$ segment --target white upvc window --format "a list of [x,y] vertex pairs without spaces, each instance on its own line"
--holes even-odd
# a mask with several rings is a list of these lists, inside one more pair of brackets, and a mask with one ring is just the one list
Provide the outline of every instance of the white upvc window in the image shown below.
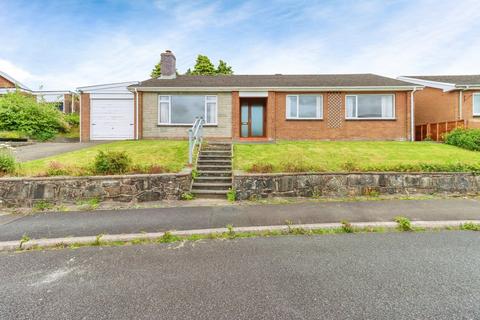
[[358,94],[356,95],[346,95],[346,119],[395,119],[395,100],[393,94]]
[[474,93],[473,96],[473,116],[480,116],[480,93]]
[[286,100],[286,119],[323,119],[323,95],[302,94],[300,95],[287,95]]
[[205,124],[212,125],[217,125],[217,96],[211,95],[204,96],[200,95],[159,95],[158,100],[158,125],[192,125],[194,122],[196,117],[201,117],[205,120]]

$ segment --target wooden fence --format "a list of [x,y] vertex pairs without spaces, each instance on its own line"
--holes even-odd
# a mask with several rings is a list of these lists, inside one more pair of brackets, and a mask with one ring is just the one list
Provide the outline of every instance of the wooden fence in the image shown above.
[[415,141],[422,141],[426,139],[430,139],[434,141],[443,141],[443,135],[457,128],[465,128],[466,124],[465,120],[455,120],[457,121],[452,121],[433,123],[429,123],[415,126]]

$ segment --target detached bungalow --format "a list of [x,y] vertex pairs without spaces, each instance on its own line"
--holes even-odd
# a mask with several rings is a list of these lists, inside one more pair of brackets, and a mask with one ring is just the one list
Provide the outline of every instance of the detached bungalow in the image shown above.
[[[102,105],[110,105],[109,112],[91,111],[92,98],[88,92],[83,90],[81,106],[82,129],[81,136],[83,141],[96,139],[91,130],[98,132],[99,125],[113,137],[117,136],[114,129],[122,123],[129,126],[134,139],[185,138],[196,116],[205,118],[204,136],[208,138],[254,141],[267,141],[279,139],[367,140],[410,140],[412,136],[412,92],[423,86],[372,74],[292,75],[241,75],[207,76],[176,75],[176,58],[169,50],[161,55],[162,75],[157,79],[151,79],[128,86],[128,90],[133,94],[133,104],[130,109],[121,108],[124,115],[115,114],[115,100],[104,101]],[[111,138],[103,134],[102,139]]]
[[464,121],[464,125],[469,128],[480,128],[480,75],[452,75],[448,76],[405,76],[399,77],[399,79],[424,86],[424,90],[415,94],[415,121],[416,125],[422,125],[431,123],[450,122],[459,120]]

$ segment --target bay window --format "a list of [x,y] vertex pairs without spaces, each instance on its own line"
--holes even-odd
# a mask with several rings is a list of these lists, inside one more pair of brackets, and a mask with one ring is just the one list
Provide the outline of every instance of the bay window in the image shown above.
[[390,94],[360,94],[356,95],[346,95],[346,119],[395,119],[394,99],[394,95]]
[[158,99],[158,123],[161,125],[192,125],[194,122],[196,117],[201,117],[205,120],[205,124],[217,124],[217,96],[187,95],[160,95]]
[[286,103],[286,119],[323,119],[323,99],[322,95],[313,95],[305,94],[303,95],[288,95]]

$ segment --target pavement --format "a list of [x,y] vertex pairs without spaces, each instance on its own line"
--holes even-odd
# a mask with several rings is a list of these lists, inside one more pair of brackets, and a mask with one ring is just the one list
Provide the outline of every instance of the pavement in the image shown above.
[[180,243],[114,247],[87,247],[75,250],[53,250],[16,253],[0,253],[0,319],[260,319],[480,319],[480,238],[478,232],[446,231],[442,232],[347,234],[313,236],[293,236],[228,240],[210,240]]
[[94,146],[100,142],[76,143],[62,143],[46,142],[44,143],[37,143],[30,145],[15,148],[15,156],[19,162],[22,162],[34,160],[52,156],[89,147]]
[[188,230],[214,228],[220,228],[230,224],[236,227],[285,225],[286,219],[295,224],[337,223],[343,220],[351,222],[390,222],[400,215],[416,221],[480,220],[480,201],[476,199],[436,199],[434,200],[394,200],[347,202],[311,202],[275,205],[247,205],[186,207],[118,210],[72,212],[57,212],[39,213],[32,215],[8,215],[0,216],[0,241],[20,240],[24,234],[33,239],[70,237],[75,236],[93,236],[101,234],[112,234],[149,233],[173,230]]

